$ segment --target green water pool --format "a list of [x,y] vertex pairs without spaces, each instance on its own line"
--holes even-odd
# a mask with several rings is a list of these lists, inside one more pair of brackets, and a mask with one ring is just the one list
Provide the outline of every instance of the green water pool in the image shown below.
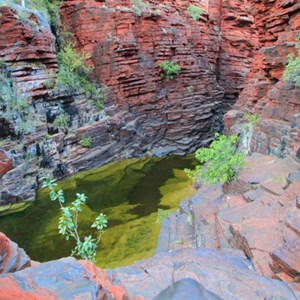
[[[66,199],[74,200],[76,192],[85,193],[88,198],[86,208],[80,216],[79,222],[82,229],[81,234],[86,235],[90,234],[90,226],[95,217],[101,212],[105,213],[109,219],[108,228],[101,239],[96,258],[96,264],[103,268],[110,268],[132,264],[135,261],[149,257],[154,254],[160,227],[156,222],[158,208],[162,208],[171,212],[177,209],[180,201],[195,193],[191,183],[182,169],[193,166],[194,161],[189,157],[183,158],[177,157],[155,158],[131,159],[114,162],[96,169],[83,172],[64,180],[58,182],[60,188],[64,189]],[[63,257],[69,256],[74,245],[58,234],[57,225],[60,212],[58,203],[49,201],[48,191],[40,190],[33,205],[24,211],[0,217],[0,231],[4,232],[21,247],[25,249],[31,259],[39,261],[46,261]]]

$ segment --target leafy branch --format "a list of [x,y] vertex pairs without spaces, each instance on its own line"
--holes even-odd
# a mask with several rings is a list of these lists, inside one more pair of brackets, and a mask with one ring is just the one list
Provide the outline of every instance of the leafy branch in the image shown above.
[[55,180],[52,180],[48,177],[42,178],[43,182],[43,188],[49,188],[49,196],[51,201],[58,201],[62,213],[59,219],[58,227],[59,233],[64,236],[67,241],[71,238],[75,239],[76,245],[71,254],[73,256],[77,256],[88,260],[95,261],[96,252],[97,248],[105,229],[107,226],[107,217],[102,212],[98,215],[91,226],[91,228],[95,228],[97,232],[96,238],[91,235],[85,236],[84,238],[80,237],[78,226],[78,216],[82,211],[82,207],[86,204],[87,198],[85,194],[76,193],[76,198],[69,206],[65,206],[65,202],[64,191],[60,189],[56,192],[55,188],[57,184]]
[[239,137],[235,135],[227,136],[216,133],[215,138],[208,148],[201,148],[197,150],[195,156],[200,163],[201,164],[196,166],[195,170],[185,169],[185,171],[190,178],[194,180],[199,176],[204,184],[226,183],[230,182],[236,178],[237,173],[241,167],[245,165],[245,154],[241,153],[238,153],[236,147],[239,142]]

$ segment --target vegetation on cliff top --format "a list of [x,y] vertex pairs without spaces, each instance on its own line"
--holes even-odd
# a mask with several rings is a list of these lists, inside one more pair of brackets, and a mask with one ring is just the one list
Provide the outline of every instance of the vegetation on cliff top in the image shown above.
[[21,5],[26,9],[35,10],[43,13],[54,27],[58,27],[60,18],[59,13],[59,8],[63,1],[64,0],[25,0],[27,1],[21,0],[1,0],[0,2],[0,6],[10,6],[14,4]]

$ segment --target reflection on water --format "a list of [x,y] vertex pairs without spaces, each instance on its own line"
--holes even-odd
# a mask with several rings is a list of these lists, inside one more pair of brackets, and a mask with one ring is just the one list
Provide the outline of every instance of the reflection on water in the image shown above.
[[[156,222],[158,207],[174,211],[181,200],[191,195],[195,191],[182,169],[191,166],[192,162],[190,158],[167,157],[162,159],[158,158],[132,159],[111,163],[102,167],[88,171],[79,173],[71,178],[58,182],[60,188],[65,190],[65,198],[70,201],[74,200],[76,192],[85,193],[88,198],[86,207],[80,217],[79,221],[82,235],[88,235],[91,231],[90,226],[99,212],[104,212],[109,218],[108,227],[103,236],[99,246],[96,259],[98,265],[104,268],[109,268],[131,264],[137,260],[149,257],[154,254],[160,227]],[[70,255],[71,250],[74,245],[69,241],[65,241],[63,237],[58,235],[57,226],[60,211],[57,203],[49,201],[48,191],[42,190],[38,192],[36,202],[26,211],[0,217],[0,231],[4,232],[13,240],[23,247],[33,260],[45,261]]]

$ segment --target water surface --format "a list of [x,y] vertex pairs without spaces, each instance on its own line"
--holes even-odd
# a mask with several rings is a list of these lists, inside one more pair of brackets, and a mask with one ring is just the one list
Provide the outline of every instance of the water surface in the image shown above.
[[[154,254],[160,227],[156,222],[158,207],[171,211],[176,210],[181,200],[191,195],[194,191],[190,181],[186,176],[183,169],[190,166],[193,162],[191,158],[168,157],[163,159],[159,158],[131,159],[114,162],[99,168],[80,173],[65,180],[58,182],[60,188],[65,191],[65,198],[69,201],[75,200],[75,193],[85,193],[88,198],[86,207],[80,217],[79,221],[82,235],[87,235],[91,233],[90,226],[97,215],[101,212],[105,213],[109,219],[108,228],[101,239],[96,258],[96,264],[104,268],[128,265],[137,260],[149,257]],[[57,226],[60,213],[58,203],[50,201],[46,190],[40,190],[33,205],[23,212],[0,217],[0,231],[5,233],[22,247],[33,260],[46,261],[70,255],[74,243],[65,240],[58,233]]]

